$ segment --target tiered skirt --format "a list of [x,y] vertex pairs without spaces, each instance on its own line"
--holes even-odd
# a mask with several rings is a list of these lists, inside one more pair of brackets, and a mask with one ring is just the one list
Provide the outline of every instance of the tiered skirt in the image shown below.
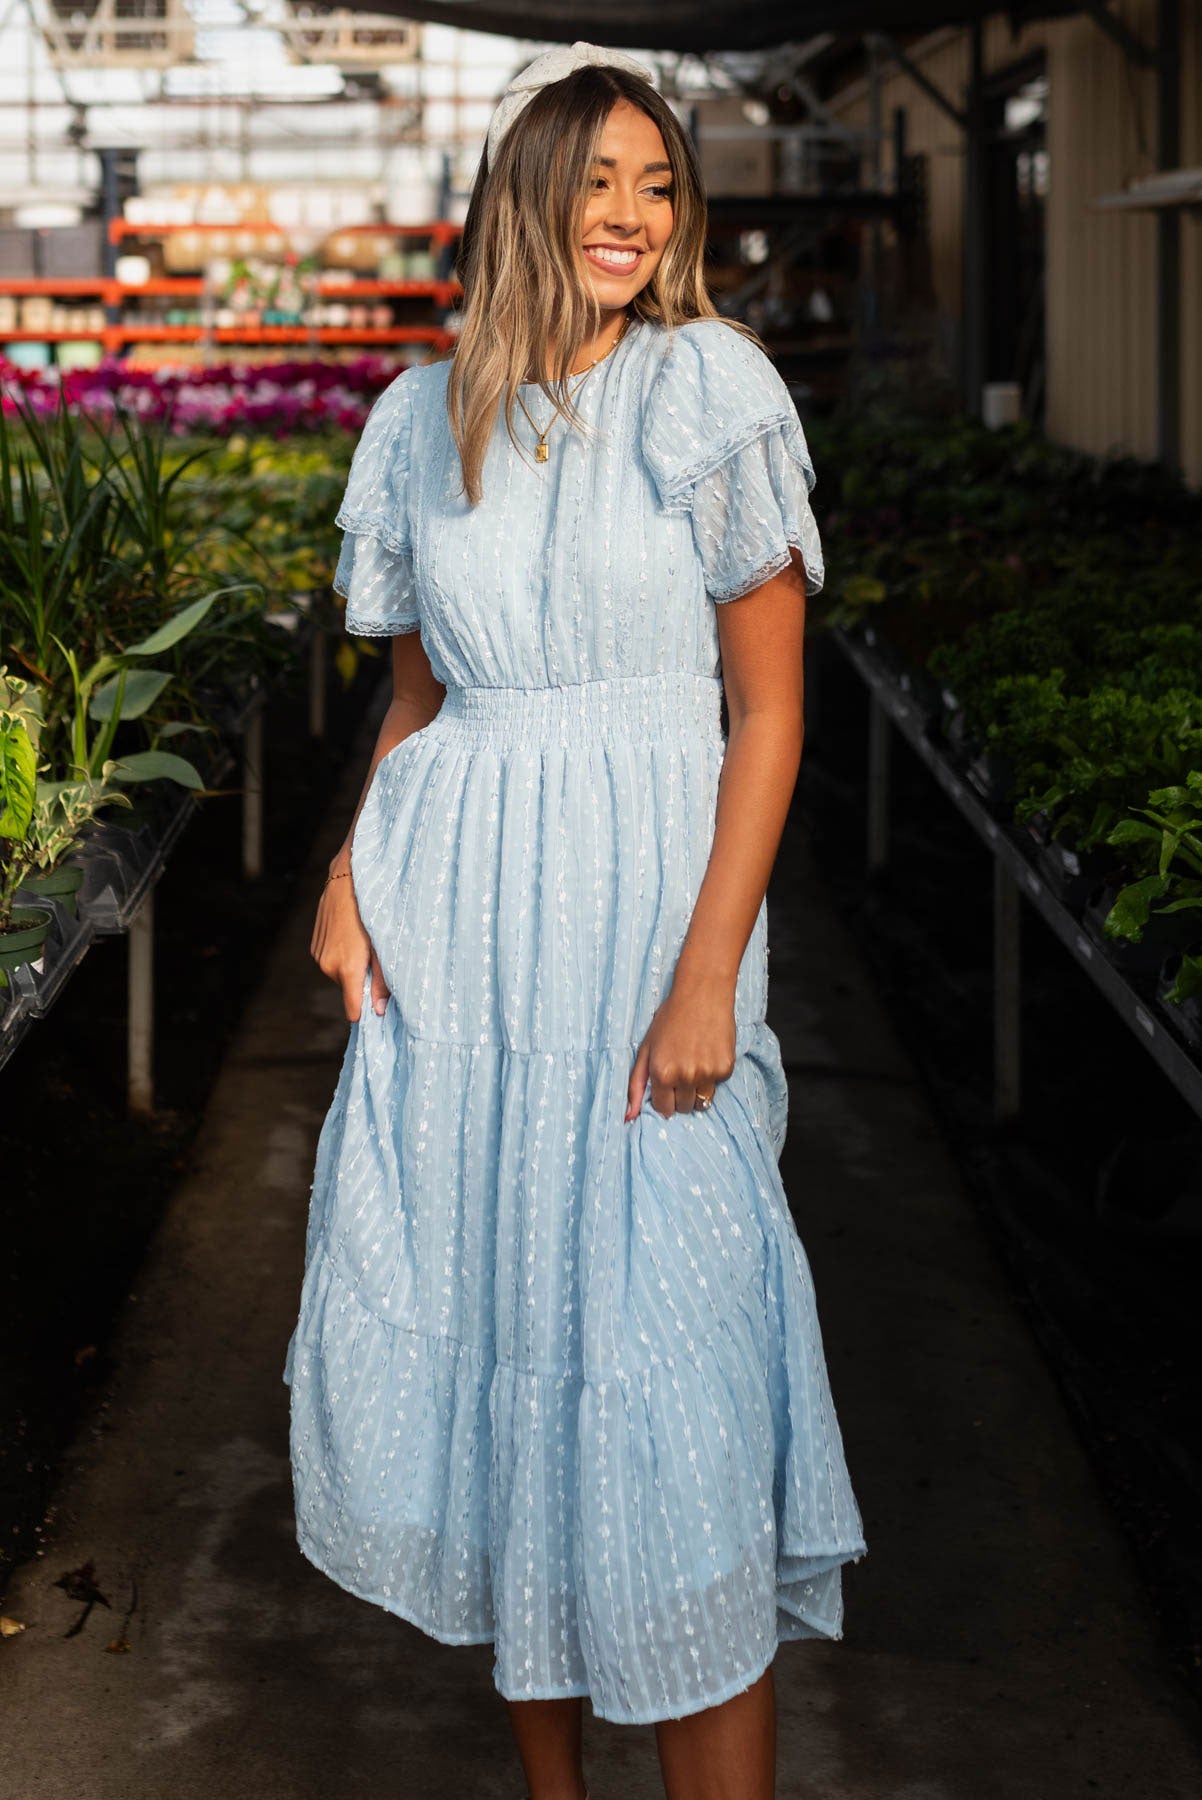
[[783,1639],[842,1636],[841,1566],[866,1552],[828,1379],[811,1272],[779,1178],[788,1100],[778,1041],[766,1022],[766,910],[757,919],[737,978],[735,1068],[705,1112],[658,1116],[647,1084],[638,1118],[623,1121],[637,1048],[667,991],[708,858],[724,749],[717,678],[671,672],[529,689],[450,688],[438,716],[383,759],[360,817],[351,854],[357,900],[392,994],[382,1017],[364,1000],[317,1149],[298,1322],[286,1355],[298,1545],[337,1583],[450,1643],[493,1642],[495,1686],[509,1700],[587,1695],[597,1716],[631,1724],[684,1715],[728,1698],[756,1680]]

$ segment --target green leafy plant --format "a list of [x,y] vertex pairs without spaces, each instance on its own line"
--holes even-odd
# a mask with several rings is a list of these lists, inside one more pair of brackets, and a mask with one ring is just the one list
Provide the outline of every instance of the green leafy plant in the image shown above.
[[204,785],[201,775],[187,759],[156,747],[112,758],[117,727],[124,721],[140,718],[162,693],[173,677],[161,669],[136,667],[142,659],[157,657],[192,632],[219,595],[221,589],[191,603],[147,638],[121,654],[101,656],[85,671],[72,648],[57,641],[71,677],[73,704],[70,719],[69,766],[73,777],[95,779],[110,762],[117,782],[168,779],[199,791]]
[[41,697],[36,687],[0,665],[0,840],[4,840],[0,876],[0,935],[11,930],[16,893],[31,876],[49,873],[77,846],[83,827],[105,807],[131,805],[117,782],[118,763],[104,762],[95,774],[84,771],[68,782],[42,779],[38,747],[41,734]]
[[28,409],[23,415],[24,443],[18,446],[9,416],[0,409],[0,606],[7,652],[43,683],[54,684],[57,636],[68,631],[90,633],[98,596],[102,597],[119,553],[121,526],[114,494],[103,478],[108,448],[100,439],[100,464],[93,463],[85,447],[85,430],[60,401],[59,413],[47,424]]
[[23,703],[26,684],[21,682],[10,698],[7,686],[0,709],[0,839],[3,843],[3,867],[0,873],[0,935],[12,928],[13,901],[24,868],[23,851],[28,841],[35,805],[37,766],[36,749]]
[[[1085,694],[1064,694],[1060,671],[1040,681],[1019,677],[998,684],[1002,717],[987,732],[987,742],[1009,749],[1016,768],[1016,816],[1022,821],[1041,811],[1051,817],[1055,836],[1069,831],[1079,851],[1107,842],[1110,831],[1129,810],[1133,794],[1184,781],[1191,767],[1202,765],[1202,695],[1193,689],[1171,688],[1154,698],[1114,685],[1102,685]],[[1024,694],[1030,705],[1024,706],[1017,697]]]
[[[138,655],[143,642],[215,587],[226,599],[220,609],[201,608],[185,652],[178,632],[159,649],[172,687],[172,713],[193,726],[212,726],[223,700],[277,662],[286,651],[262,623],[270,577],[267,564],[221,528],[221,505],[230,483],[196,478],[214,446],[182,448],[170,439],[163,422],[148,425],[121,409],[105,427],[69,413],[61,396],[59,412],[47,422],[27,407],[0,419],[0,653],[38,680],[46,690],[46,755],[57,762],[59,729],[75,707],[75,678],[65,654],[68,645],[85,672],[107,657]],[[153,740],[165,723],[152,696],[136,715]],[[259,575],[245,573],[258,559]]]
[[[1117,894],[1103,926],[1110,935],[1139,943],[1151,917],[1196,912],[1202,936],[1202,768],[1191,770],[1183,782],[1150,791],[1147,805],[1133,809],[1133,816],[1120,820],[1108,834],[1106,842],[1122,848],[1135,867],[1153,865]],[[1202,957],[1185,957],[1168,997],[1173,1002],[1202,993]]]

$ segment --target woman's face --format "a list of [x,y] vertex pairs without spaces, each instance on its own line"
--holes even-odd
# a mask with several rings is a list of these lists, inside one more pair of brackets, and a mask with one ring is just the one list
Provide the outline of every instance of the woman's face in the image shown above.
[[672,175],[667,151],[658,125],[631,102],[618,100],[608,115],[590,179],[582,230],[582,258],[598,303],[604,309],[623,309],[653,278],[673,228]]

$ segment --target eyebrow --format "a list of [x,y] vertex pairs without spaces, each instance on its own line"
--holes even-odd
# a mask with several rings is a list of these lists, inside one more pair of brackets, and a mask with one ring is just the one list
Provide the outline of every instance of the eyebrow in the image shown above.
[[[671,172],[671,163],[666,161],[646,163],[640,173],[663,172]],[[609,168],[616,168],[618,162],[615,158],[603,156],[597,156],[594,162]]]

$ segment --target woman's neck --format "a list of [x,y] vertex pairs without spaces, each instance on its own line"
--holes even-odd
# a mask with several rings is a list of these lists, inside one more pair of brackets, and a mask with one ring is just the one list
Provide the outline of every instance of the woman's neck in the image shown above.
[[[595,337],[583,344],[574,362],[572,374],[581,374],[614,347],[628,323],[628,313],[625,307],[603,311],[601,325]],[[555,342],[553,338],[548,344],[547,361],[547,375],[549,380],[554,379]]]

